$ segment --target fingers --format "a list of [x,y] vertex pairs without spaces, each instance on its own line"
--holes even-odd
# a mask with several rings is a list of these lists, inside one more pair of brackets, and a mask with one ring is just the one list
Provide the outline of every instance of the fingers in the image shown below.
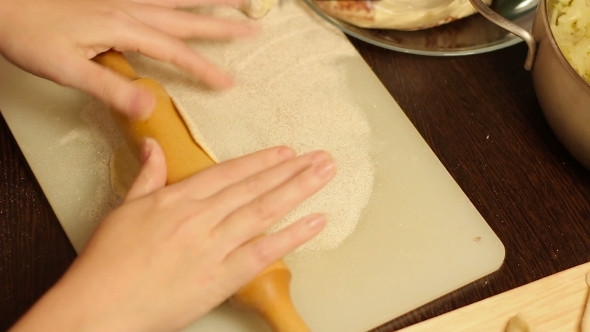
[[[181,185],[185,186],[185,191],[195,199],[203,199],[211,196],[226,188],[247,178],[277,165],[281,163],[294,158],[296,154],[290,147],[280,146],[263,150],[241,157],[223,162],[213,167],[204,170],[192,176]],[[195,188],[200,188],[196,192]]]
[[258,30],[256,26],[250,23],[243,22],[207,16],[197,15],[187,12],[153,6],[139,6],[132,14],[136,19],[147,25],[162,31],[174,37],[185,39],[193,38],[214,39],[227,39],[250,36]]
[[199,55],[181,40],[173,38],[160,30],[139,24],[127,25],[124,30],[120,32],[119,39],[116,43],[118,51],[132,51],[141,53],[154,59],[170,63],[178,67],[199,78],[205,84],[213,88],[220,89],[231,87],[233,84],[233,79],[229,75],[222,72],[218,67]]
[[49,74],[50,78],[63,85],[77,88],[82,90],[100,100],[112,108],[132,119],[146,118],[154,109],[156,102],[155,97],[148,91],[134,84],[130,81],[107,69],[91,61],[80,56],[75,55],[75,52],[70,52],[71,55],[65,56],[59,61],[53,62],[68,64],[65,66],[54,68],[58,72]]
[[[237,209],[249,203],[253,200],[268,192],[291,179],[306,169],[325,160],[331,160],[330,155],[323,151],[316,151],[296,158],[265,170],[259,173],[244,179],[235,185],[227,187],[211,198],[210,201],[212,206],[223,206],[223,210],[219,208],[219,212],[226,211],[228,214]],[[221,219],[228,215],[223,215]]]
[[325,215],[317,214],[313,214],[303,219],[276,233],[260,237],[252,241],[245,244],[238,249],[230,253],[226,258],[221,268],[222,270],[219,275],[239,280],[244,284],[248,282],[261,271],[269,265],[281,258],[318,234],[324,227],[326,223]]
[[171,8],[190,7],[194,7],[214,5],[224,5],[237,6],[243,3],[244,0],[133,0],[134,2],[139,3]]
[[[219,212],[231,211],[241,203],[247,203],[233,212],[212,230],[215,238],[219,238],[224,244],[224,248],[229,251],[256,236],[260,235],[304,201],[325,186],[335,175],[335,167],[332,158],[326,153],[317,153],[309,156],[303,166],[299,163],[307,158],[300,158],[285,165],[281,165],[260,174],[260,176],[250,181],[244,181],[222,192],[213,199],[210,204],[212,208],[223,203],[216,198],[234,198],[231,200],[225,199],[225,206],[231,206],[231,209],[221,210]],[[249,198],[250,202],[245,202]]]
[[154,139],[148,138],[144,142],[141,148],[142,167],[138,175],[130,189],[125,199],[126,202],[140,198],[164,187],[166,183],[166,172],[167,172],[164,154],[160,146]]

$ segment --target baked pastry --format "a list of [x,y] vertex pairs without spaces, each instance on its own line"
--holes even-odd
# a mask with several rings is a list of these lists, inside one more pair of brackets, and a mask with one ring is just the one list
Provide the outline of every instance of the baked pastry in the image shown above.
[[[382,0],[378,1],[368,0],[313,0],[317,6],[327,14],[359,27],[401,30],[414,30],[430,28],[450,22],[476,13],[475,9],[468,0]],[[491,0],[483,0],[487,5],[491,4]]]

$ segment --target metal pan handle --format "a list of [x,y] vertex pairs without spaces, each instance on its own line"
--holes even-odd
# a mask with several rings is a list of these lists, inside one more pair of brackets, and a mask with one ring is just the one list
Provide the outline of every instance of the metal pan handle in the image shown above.
[[491,22],[523,39],[526,43],[528,47],[528,51],[524,66],[526,70],[531,70],[534,62],[537,46],[537,42],[531,33],[519,26],[513,23],[495,12],[480,0],[469,0],[470,2],[477,11]]

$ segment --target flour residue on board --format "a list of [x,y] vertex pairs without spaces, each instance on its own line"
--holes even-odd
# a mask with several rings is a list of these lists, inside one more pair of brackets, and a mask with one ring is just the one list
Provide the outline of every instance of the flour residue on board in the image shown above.
[[[91,224],[96,224],[121,203],[121,199],[115,194],[110,185],[109,161],[115,147],[122,139],[109,115],[108,108],[99,102],[91,99],[78,114],[85,125],[77,127],[61,136],[54,142],[49,142],[49,149],[67,150],[71,148],[72,153],[77,153],[70,161],[76,164],[68,166],[75,171],[68,173],[67,178],[61,179],[62,183],[68,182],[88,184],[89,188],[71,188],[76,191],[71,196],[80,200],[85,197],[84,201],[91,202],[90,204],[84,204],[80,210],[75,212],[79,221]],[[88,181],[79,180],[82,178]]]
[[91,172],[96,178],[97,185],[94,192],[95,205],[85,209],[81,212],[86,219],[96,223],[100,222],[109,213],[121,204],[122,200],[114,191],[111,186],[111,179],[109,163],[114,150],[123,140],[110,115],[108,108],[102,104],[97,102],[91,102],[82,110],[81,115],[82,120],[89,125],[90,133],[96,152],[96,160],[91,166]]
[[[194,42],[191,47],[215,62],[222,68],[235,74],[237,83],[232,90],[221,92],[210,91],[171,67],[140,56],[128,56],[134,67],[142,76],[153,77],[162,83],[173,97],[186,111],[188,125],[199,130],[206,143],[221,161],[233,158],[272,146],[287,144],[301,154],[318,149],[328,150],[335,158],[338,168],[338,175],[329,185],[290,214],[270,231],[278,231],[309,213],[324,212],[328,214],[328,224],[320,235],[300,248],[299,252],[334,248],[340,245],[354,230],[361,217],[362,210],[368,204],[373,188],[374,166],[371,159],[371,130],[365,115],[355,99],[350,87],[347,65],[357,55],[354,49],[341,33],[305,10],[296,1],[287,1],[261,20],[262,35],[251,39],[229,42]],[[222,10],[216,15],[239,18],[240,14],[232,10]]]

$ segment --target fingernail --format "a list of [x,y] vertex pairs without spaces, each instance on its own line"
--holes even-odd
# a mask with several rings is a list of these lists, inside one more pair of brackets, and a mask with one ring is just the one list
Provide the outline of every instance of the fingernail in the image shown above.
[[316,164],[328,158],[329,158],[329,154],[327,152],[323,151],[315,151],[317,152],[312,152],[311,162],[312,164]]
[[252,35],[257,35],[261,33],[262,32],[262,28],[260,24],[255,23],[251,23],[249,24],[248,25],[249,29],[249,33]]
[[248,22],[249,23],[244,23],[238,26],[236,26],[234,34],[235,37],[252,37],[258,35],[262,30],[261,26],[260,25],[256,23],[252,23]]
[[141,152],[140,150],[141,158],[141,163],[144,164],[149,158],[153,150],[154,143],[154,139],[150,138],[145,138],[141,146]]
[[334,173],[335,168],[334,166],[334,162],[331,160],[325,160],[327,161],[322,162],[314,167],[314,170],[315,174],[322,178],[326,178],[330,176]]
[[130,117],[133,120],[145,120],[150,117],[154,110],[156,105],[156,98],[151,93],[147,91],[142,89],[137,92],[132,100],[132,113]]
[[284,146],[282,147],[280,147],[277,153],[278,154],[280,159],[283,160],[285,160],[292,159],[296,154],[294,150],[288,147]]
[[218,81],[214,83],[214,88],[219,89],[227,89],[233,87],[235,83],[233,77],[227,74],[223,74]]
[[312,219],[307,220],[306,225],[309,230],[316,230],[323,227],[325,225],[326,219],[324,215],[319,214],[312,217],[310,218]]

